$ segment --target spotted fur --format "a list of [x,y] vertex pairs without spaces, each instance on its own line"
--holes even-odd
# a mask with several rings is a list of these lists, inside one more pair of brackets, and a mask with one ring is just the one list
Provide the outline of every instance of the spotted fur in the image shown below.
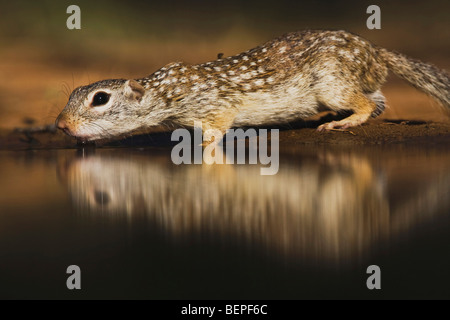
[[[351,115],[343,120],[324,124],[319,129],[345,128],[362,124],[370,117],[376,117],[384,110],[385,100],[380,89],[386,78],[389,69],[418,88],[441,101],[446,107],[450,107],[449,91],[449,77],[446,72],[428,64],[416,61],[376,46],[356,35],[343,31],[305,31],[290,33],[240,54],[196,65],[179,62],[169,64],[146,77],[134,80],[106,80],[75,89],[57,121],[58,126],[73,136],[86,140],[102,139],[151,131],[162,126],[167,130],[178,127],[192,127],[195,121],[201,121],[204,129],[217,129],[224,133],[229,127],[277,124],[298,120],[318,113],[324,106],[336,112],[353,111]],[[99,91],[106,91],[111,94],[111,102],[102,109],[90,106],[92,94]]]

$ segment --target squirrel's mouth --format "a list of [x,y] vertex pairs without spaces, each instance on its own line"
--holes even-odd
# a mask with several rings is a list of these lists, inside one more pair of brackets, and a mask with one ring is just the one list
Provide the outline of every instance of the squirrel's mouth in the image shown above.
[[69,136],[73,137],[74,136],[71,132],[70,129],[66,128],[60,128],[63,132]]
[[92,141],[98,139],[95,135],[87,133],[75,132],[72,127],[71,129],[65,120],[61,120],[59,118],[56,122],[56,127],[61,130],[66,134],[71,137],[76,138],[78,142],[84,144],[90,141]]
[[96,137],[92,135],[85,135],[73,132],[72,130],[66,127],[64,128],[58,128],[61,129],[67,135],[76,139],[78,143],[83,144],[96,140]]
[[86,135],[72,135],[72,137],[76,138],[76,140],[80,143],[85,144],[89,142],[92,142],[96,140],[99,140],[99,138],[94,136]]

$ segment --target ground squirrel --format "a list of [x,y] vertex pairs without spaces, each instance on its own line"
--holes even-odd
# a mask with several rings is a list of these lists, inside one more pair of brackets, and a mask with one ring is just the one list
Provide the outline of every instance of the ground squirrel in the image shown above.
[[[305,31],[290,33],[240,54],[196,65],[191,65],[179,62],[169,64],[146,77],[134,80],[118,79],[105,80],[75,89],[70,96],[68,103],[56,120],[56,126],[70,135],[84,141],[122,137],[163,128],[193,127],[195,121],[202,122],[202,130],[215,129],[224,134],[230,127],[273,125],[302,119],[313,115],[324,109],[340,112],[344,110],[354,112],[342,120],[322,124],[317,130],[342,129],[362,124],[370,118],[378,116],[384,109],[385,100],[380,88],[385,81],[389,70],[419,89],[439,100],[444,106],[450,108],[450,77],[446,71],[374,45],[359,36],[343,31]],[[207,137],[205,143],[211,142]]]

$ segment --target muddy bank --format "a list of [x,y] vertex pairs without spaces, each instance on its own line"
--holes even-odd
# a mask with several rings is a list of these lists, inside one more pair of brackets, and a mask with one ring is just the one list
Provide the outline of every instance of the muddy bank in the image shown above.
[[[424,143],[445,144],[450,142],[450,123],[398,120],[373,120],[361,126],[345,130],[335,130],[327,132],[318,132],[315,128],[319,122],[311,122],[280,129],[279,137],[281,146],[296,145],[344,145],[348,146],[357,145],[407,144]],[[56,130],[51,126],[42,126],[44,127],[23,128],[12,130],[0,130],[0,149],[7,150],[42,149],[79,148],[83,146],[74,139]],[[161,147],[170,146],[176,143],[171,141],[169,132],[133,137],[117,141],[102,141],[94,144],[98,147],[118,147],[157,146]]]
[[450,142],[450,123],[400,120],[373,120],[361,126],[344,130],[336,130],[325,132],[317,132],[314,128],[309,128],[284,131],[280,133],[280,143],[305,144],[326,144],[349,145],[372,145],[405,143],[446,143]]

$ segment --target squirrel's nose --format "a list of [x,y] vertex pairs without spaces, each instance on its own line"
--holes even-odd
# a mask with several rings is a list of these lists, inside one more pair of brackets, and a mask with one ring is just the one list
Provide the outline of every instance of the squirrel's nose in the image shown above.
[[66,129],[67,128],[67,124],[65,120],[61,119],[58,119],[56,122],[57,129],[58,128],[62,130]]
[[56,120],[56,126],[57,128],[62,130],[65,133],[70,136],[72,135],[67,123],[67,121],[63,119],[60,118]]

